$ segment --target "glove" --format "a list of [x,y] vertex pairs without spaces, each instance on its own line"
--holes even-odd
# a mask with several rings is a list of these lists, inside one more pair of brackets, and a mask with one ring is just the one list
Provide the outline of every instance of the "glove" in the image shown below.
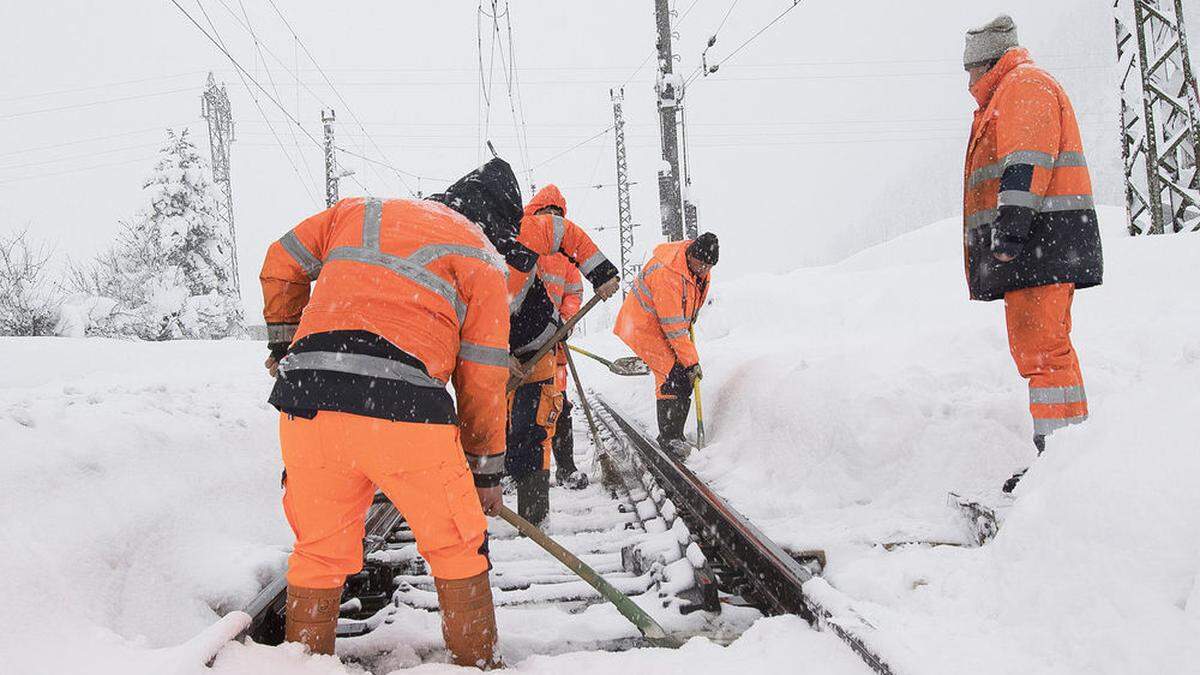
[[687,369],[687,373],[690,380],[693,384],[697,381],[701,380],[703,376],[700,364],[696,364]]

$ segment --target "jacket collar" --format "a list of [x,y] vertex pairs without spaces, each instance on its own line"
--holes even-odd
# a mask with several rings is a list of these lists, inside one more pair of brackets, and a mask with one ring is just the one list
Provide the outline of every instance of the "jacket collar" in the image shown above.
[[970,91],[975,98],[981,110],[987,107],[1003,79],[1007,74],[1020,65],[1029,64],[1033,62],[1027,49],[1021,47],[1017,47],[1007,51],[993,68],[971,87]]

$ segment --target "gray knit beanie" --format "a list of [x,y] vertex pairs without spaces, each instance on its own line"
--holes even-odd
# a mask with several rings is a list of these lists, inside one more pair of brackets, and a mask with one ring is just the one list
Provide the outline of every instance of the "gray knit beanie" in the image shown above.
[[1008,50],[1018,46],[1018,39],[1016,27],[1012,18],[1007,15],[1001,15],[987,24],[967,31],[965,43],[964,66],[968,70],[998,59]]

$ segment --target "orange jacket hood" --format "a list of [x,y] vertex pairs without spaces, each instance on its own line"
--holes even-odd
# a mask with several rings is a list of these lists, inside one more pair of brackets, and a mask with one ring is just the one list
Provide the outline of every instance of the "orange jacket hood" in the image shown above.
[[560,190],[553,184],[548,184],[534,195],[528,204],[524,207],[524,215],[529,216],[533,215],[539,210],[548,206],[558,206],[563,212],[563,217],[567,217],[567,210],[566,201]]
[[970,91],[977,101],[981,109],[987,107],[1004,77],[1017,66],[1034,63],[1027,49],[1020,47],[1008,50],[993,68],[971,87]]

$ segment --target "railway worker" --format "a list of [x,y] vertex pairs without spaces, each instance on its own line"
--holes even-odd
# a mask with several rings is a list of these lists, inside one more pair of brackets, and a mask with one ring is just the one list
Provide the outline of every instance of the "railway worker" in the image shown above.
[[[568,489],[577,490],[586,488],[589,482],[586,474],[578,470],[574,460],[574,441],[572,425],[572,403],[567,395],[568,383],[567,353],[565,343],[560,343],[555,351],[557,365],[555,383],[562,400],[562,409],[557,419],[551,442],[557,482]],[[538,264],[538,274],[561,321],[569,321],[578,311],[582,304],[583,286],[579,270],[562,254],[540,257]],[[555,185],[549,185],[537,194],[525,207],[525,215],[551,214],[566,217],[566,201]]]
[[[968,148],[964,178],[964,255],[970,298],[982,301],[1004,300],[1010,349],[1020,375],[1028,380],[1035,448],[1040,456],[1047,436],[1059,429],[1086,420],[1088,409],[1079,362],[1070,338],[1072,301],[1075,291],[1102,283],[1102,253],[1089,176],[1075,114],[1069,98],[1058,82],[1033,62],[1027,50],[1019,46],[1014,21],[1006,15],[966,34],[964,65],[969,74],[969,90],[978,102]],[[1020,470],[1002,486],[1010,493],[1027,469]]]
[[661,244],[656,247],[651,258],[643,267],[625,300],[613,330],[648,366],[655,376],[659,446],[685,459],[691,448],[683,434],[695,382],[703,377],[691,331],[710,288],[710,271],[719,259],[719,241],[714,233],[704,233],[696,239]]
[[[540,206],[522,215],[516,179],[509,164],[496,157],[433,198],[461,209],[465,215],[482,224],[485,233],[508,264],[510,328],[509,347],[513,376],[522,383],[510,394],[505,468],[517,487],[518,513],[535,525],[541,524],[549,512],[549,466],[556,423],[562,409],[563,395],[556,385],[556,355],[552,350],[536,363],[518,366],[546,344],[561,325],[557,312],[537,272],[540,261],[560,253],[590,282],[596,295],[608,300],[619,288],[619,272],[581,228],[568,219]],[[515,200],[520,220],[481,220],[471,216],[476,208],[483,208],[503,193],[506,204]],[[550,195],[559,191],[549,186],[540,193],[542,204],[552,205]]]
[[[280,412],[280,440],[285,468],[284,510],[296,538],[287,571],[286,640],[301,642],[315,653],[332,654],[344,578],[362,569],[364,518],[378,486],[404,515],[435,578],[446,644],[455,664],[487,668],[497,665],[495,619],[488,577],[487,514],[501,506],[509,329],[504,264],[478,227],[452,208],[436,202],[350,198],[306,219],[269,247],[260,275],[271,354],[266,367],[277,379],[269,400]],[[485,217],[516,224],[521,210],[488,204]],[[445,389],[452,379],[456,398]]]

